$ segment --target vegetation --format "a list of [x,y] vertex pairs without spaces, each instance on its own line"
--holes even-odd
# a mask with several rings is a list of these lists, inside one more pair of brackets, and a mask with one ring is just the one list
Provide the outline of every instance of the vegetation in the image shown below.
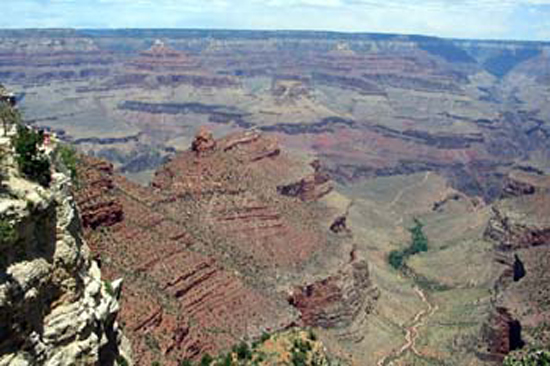
[[17,129],[17,133],[13,141],[13,145],[15,149],[17,163],[22,174],[23,174],[28,178],[46,187],[50,184],[51,180],[50,161],[41,150],[44,139],[43,133],[26,127],[22,125],[18,125]]
[[0,148],[0,183],[5,179],[6,171],[6,167],[4,164],[4,160],[7,152]]
[[550,352],[546,351],[531,351],[524,355],[518,356],[508,356],[505,360],[503,364],[505,366],[550,366]]
[[193,366],[192,361],[187,358],[186,358],[181,361],[180,366]]
[[8,220],[4,218],[5,219],[0,219],[0,247],[3,247],[9,245],[13,245],[17,240],[17,232],[15,229],[14,225]]
[[[251,348],[249,344],[243,341],[234,346],[229,352],[216,357],[212,357],[207,353],[197,362],[193,362],[186,358],[179,362],[180,366],[191,366],[195,365],[200,366],[255,366],[265,364],[282,364],[281,357],[285,357],[284,362],[285,365],[303,366],[312,366],[329,365],[328,361],[323,353],[314,352],[315,344],[317,341],[317,336],[311,331],[296,331],[273,335],[267,333],[263,333],[259,341]],[[269,340],[273,341],[266,344]],[[290,359],[286,358],[290,355]]]
[[203,355],[200,362],[200,366],[210,366],[214,360],[208,353],[207,353]]
[[63,165],[68,171],[73,182],[77,183],[77,173],[78,155],[76,151],[72,146],[64,144],[59,144],[56,150],[56,156],[58,160],[60,160]]
[[395,250],[390,253],[388,259],[390,265],[396,269],[401,269],[405,263],[407,259],[411,256],[428,250],[428,239],[423,230],[424,225],[417,219],[415,219],[415,225],[411,228],[409,230],[411,234],[411,243],[409,247],[403,250]]
[[252,358],[252,353],[247,343],[245,342],[241,342],[241,343],[234,347],[233,350],[239,360],[248,360]]
[[294,339],[293,346],[291,354],[291,361],[292,365],[297,366],[305,366],[309,365],[308,360],[308,355],[312,349],[312,346],[310,342],[299,339]]
[[129,363],[124,356],[120,355],[119,354],[116,358],[116,364],[119,366],[128,366],[129,364]]
[[114,290],[110,281],[106,280],[102,283],[104,283],[104,286],[107,293],[108,294],[111,296],[114,296],[115,294]]
[[12,106],[5,102],[0,102],[0,119],[2,120],[2,124],[4,132],[5,137],[9,128],[15,124],[20,125],[21,123],[21,116],[18,110],[14,109]]

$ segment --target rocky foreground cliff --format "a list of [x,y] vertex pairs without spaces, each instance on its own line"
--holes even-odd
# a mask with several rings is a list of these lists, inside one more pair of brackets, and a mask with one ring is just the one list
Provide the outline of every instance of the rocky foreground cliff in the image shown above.
[[[11,141],[16,133],[15,128],[6,134],[1,130],[0,142],[2,175],[0,179],[0,350],[0,365],[132,365],[128,344],[122,334],[116,320],[119,309],[119,299],[122,281],[104,282],[97,264],[91,260],[90,251],[82,236],[81,224],[70,189],[73,184],[61,165],[47,171],[51,176],[51,182],[46,187],[32,181],[20,173]],[[41,146],[44,155],[51,164],[57,155],[55,143],[50,141],[49,146]]]

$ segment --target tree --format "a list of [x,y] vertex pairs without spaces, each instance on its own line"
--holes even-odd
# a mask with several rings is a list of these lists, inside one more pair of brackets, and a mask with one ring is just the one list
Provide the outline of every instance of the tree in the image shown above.
[[51,179],[50,162],[48,158],[41,152],[40,148],[43,144],[44,138],[43,132],[39,132],[22,125],[18,125],[17,129],[17,133],[14,138],[13,143],[15,150],[17,163],[21,172],[28,178],[46,187],[50,185]]
[[389,264],[395,269],[399,269],[403,266],[405,258],[405,253],[401,251],[397,250],[394,250],[390,252],[388,260],[389,260]]
[[395,250],[391,252],[388,257],[389,264],[396,269],[401,269],[405,262],[409,256],[428,251],[428,239],[423,230],[424,225],[417,219],[415,219],[415,224],[412,228],[408,229],[411,234],[411,243],[409,247],[401,251]]
[[243,341],[238,345],[234,348],[234,352],[236,353],[239,360],[246,360],[251,358],[252,354],[249,347],[247,343]]

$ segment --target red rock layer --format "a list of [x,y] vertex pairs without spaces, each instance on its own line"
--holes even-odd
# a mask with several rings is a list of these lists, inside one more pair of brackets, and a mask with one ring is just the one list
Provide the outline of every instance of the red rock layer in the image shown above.
[[368,264],[363,260],[354,259],[336,274],[319,281],[303,286],[297,287],[289,298],[289,302],[300,311],[302,323],[307,326],[317,326],[325,328],[340,328],[351,325],[361,311],[369,311],[369,290],[372,286],[369,274]]
[[[95,217],[92,205],[87,204],[89,197],[100,197],[107,202],[116,201],[124,214],[120,221],[98,220],[101,230],[95,225],[87,225],[86,236],[101,260],[104,273],[111,277],[124,277],[126,289],[123,293],[121,319],[134,346],[139,364],[149,364],[157,359],[168,365],[176,364],[185,357],[197,358],[205,352],[216,353],[246,337],[259,337],[263,332],[286,328],[297,322],[297,312],[287,301],[276,274],[280,272],[301,277],[308,261],[318,252],[325,252],[329,247],[328,230],[319,222],[324,213],[304,204],[300,198],[284,196],[277,191],[277,186],[299,172],[305,174],[321,174],[306,165],[296,163],[281,151],[276,141],[252,132],[231,135],[215,141],[207,131],[200,131],[192,149],[178,155],[157,172],[152,187],[138,186],[121,177],[112,175],[112,167],[87,158],[83,162],[82,185],[87,188],[76,192],[85,217]],[[350,323],[367,301],[362,290],[370,285],[366,263],[358,262],[339,272],[338,268],[327,268],[336,274],[329,279],[339,290],[339,296],[315,306],[303,305],[312,315],[305,318],[317,319],[326,326],[343,326]],[[322,318],[334,318],[323,323]]]

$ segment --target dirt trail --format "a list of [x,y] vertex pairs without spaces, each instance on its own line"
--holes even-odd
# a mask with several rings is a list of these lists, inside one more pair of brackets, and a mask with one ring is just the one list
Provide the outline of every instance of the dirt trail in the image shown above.
[[389,203],[388,208],[392,208],[402,197],[405,192],[419,187],[426,183],[426,182],[430,176],[431,172],[427,171],[429,172],[426,172],[424,177],[423,180],[411,186],[406,187],[400,190],[396,195],[393,200]]
[[433,315],[438,309],[437,305],[434,306],[428,299],[424,291],[415,287],[415,291],[426,306],[426,308],[418,312],[413,319],[411,326],[406,329],[405,342],[401,348],[397,352],[393,352],[389,355],[383,357],[377,362],[377,366],[393,365],[395,361],[402,357],[407,351],[411,350],[416,355],[420,357],[424,357],[416,348],[416,341],[418,337],[418,328],[424,325],[427,318]]

